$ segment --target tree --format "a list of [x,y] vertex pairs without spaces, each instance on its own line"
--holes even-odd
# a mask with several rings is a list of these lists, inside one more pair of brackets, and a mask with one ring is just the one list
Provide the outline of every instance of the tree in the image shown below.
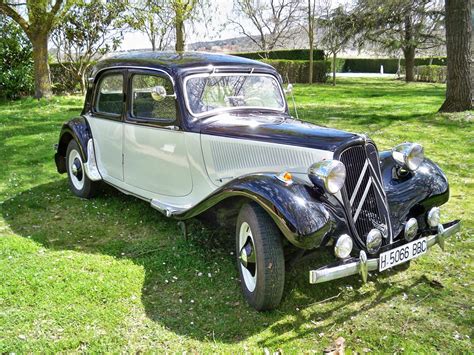
[[405,58],[406,82],[414,81],[414,71],[416,51],[420,49],[429,49],[440,45],[443,41],[442,30],[442,25],[444,14],[439,0],[386,0],[382,2],[375,0],[358,0],[352,17],[358,22],[360,44],[366,41],[374,42],[389,50],[401,49]]
[[446,18],[446,35],[447,57],[447,83],[446,98],[439,111],[446,112],[453,112],[469,110],[473,108],[472,103],[472,76],[474,73],[470,73],[471,51],[470,47],[472,38],[471,9],[470,0],[446,0],[445,4]]
[[145,32],[150,42],[153,51],[158,50],[163,50],[169,47],[175,38],[173,31],[174,29],[174,16],[173,9],[171,9],[166,0],[142,0],[134,2],[130,11],[131,15],[126,17],[126,21],[133,29]]
[[0,13],[0,32],[2,35],[0,38],[0,99],[12,99],[31,94],[34,88],[32,51],[32,47],[30,42],[21,28],[14,21]]
[[313,79],[314,47],[315,36],[316,20],[316,0],[307,0],[307,5],[304,11],[305,13],[303,17],[306,19],[303,26],[302,26],[306,33],[308,37],[309,57],[309,64],[308,83],[312,85]]
[[25,2],[15,1],[0,0],[0,11],[16,22],[26,34],[31,42],[33,49],[34,72],[35,78],[35,98],[48,97],[52,96],[50,73],[48,61],[48,40],[51,32],[57,24],[59,20],[65,16],[73,0],[25,0]]
[[323,29],[324,33],[320,43],[324,48],[332,56],[332,85],[336,85],[337,54],[346,46],[355,33],[355,27],[353,23],[353,18],[345,10],[342,5],[334,9],[331,9],[331,0],[326,0],[325,4],[322,8],[321,16],[318,21],[318,25]]
[[174,14],[174,24],[176,33],[175,44],[175,49],[177,52],[181,52],[185,50],[185,21],[190,18],[191,18],[198,3],[198,0],[170,0],[170,5],[173,10]]
[[[247,37],[263,51],[270,51],[279,45],[291,39],[295,32],[296,25],[299,18],[300,4],[300,0],[269,0],[265,1],[259,0],[234,0],[233,17],[229,18],[229,22],[239,30],[241,34]],[[257,31],[257,35],[253,34]]]
[[125,2],[119,2],[111,3],[100,0],[80,0],[72,6],[67,14],[62,20],[52,34],[51,38],[57,49],[56,55],[58,62],[64,70],[80,82],[81,92],[84,93],[86,88],[86,74],[93,61],[99,59],[107,53],[118,48],[122,39],[122,30],[118,24],[117,19],[125,10]]

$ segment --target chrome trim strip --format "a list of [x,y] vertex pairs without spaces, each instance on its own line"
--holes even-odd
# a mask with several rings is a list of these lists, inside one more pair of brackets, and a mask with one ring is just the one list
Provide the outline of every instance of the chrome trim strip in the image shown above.
[[386,198],[386,194],[384,190],[382,182],[379,178],[379,176],[370,160],[370,159],[367,158],[367,161],[371,168],[373,173],[372,176],[376,177],[375,178],[375,185],[379,191],[379,192],[382,196]]
[[176,93],[175,81],[173,77],[167,72],[164,70],[156,68],[137,66],[127,66],[121,65],[123,66],[112,66],[99,69],[95,74],[93,81],[98,77],[99,73],[100,73],[106,70],[113,69],[136,69],[141,70],[156,71],[165,74],[171,81],[173,85],[174,90]]
[[[390,212],[388,207],[388,203],[386,193],[383,184],[381,175],[381,171],[379,175],[369,158],[367,158],[367,162],[368,161],[372,171],[372,176],[375,176],[375,186],[381,198],[383,203],[382,203],[384,208],[386,212],[386,216],[385,217],[388,228],[387,232],[390,237],[389,243],[392,244],[393,242],[393,232],[390,217]],[[383,236],[386,237],[386,235]],[[379,178],[380,175],[380,180]]]
[[356,223],[358,218],[359,214],[360,213],[366,198],[373,181],[372,176],[370,176],[368,180],[368,182],[365,189],[360,201],[357,209],[356,212],[353,217],[354,223]]
[[356,197],[361,184],[364,178],[366,171],[368,167],[368,159],[365,160],[364,166],[361,172],[360,176],[356,185],[354,189],[351,197],[350,202],[351,208]]
[[[358,260],[350,263],[338,265],[333,267],[325,267],[318,269],[309,271],[309,282],[312,284],[320,283],[337,279],[353,275],[360,273],[363,279],[365,273],[369,271],[378,270],[378,265],[379,259],[376,258],[365,260],[362,252]],[[460,231],[461,229],[461,221],[455,221],[442,225],[438,225],[438,234],[427,236],[427,247],[430,248],[436,244],[443,245],[445,239]]]

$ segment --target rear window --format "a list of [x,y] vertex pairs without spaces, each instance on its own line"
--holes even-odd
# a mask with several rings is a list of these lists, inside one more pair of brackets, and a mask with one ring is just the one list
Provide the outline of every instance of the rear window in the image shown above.
[[97,92],[96,103],[95,111],[102,113],[116,115],[121,115],[123,108],[123,74],[111,74],[105,76],[101,78]]

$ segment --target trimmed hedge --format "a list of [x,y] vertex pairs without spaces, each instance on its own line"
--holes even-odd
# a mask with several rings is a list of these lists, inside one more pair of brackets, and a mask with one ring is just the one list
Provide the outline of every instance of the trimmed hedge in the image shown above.
[[[274,67],[282,76],[284,81],[288,81],[291,83],[308,83],[309,69],[309,61],[283,60],[260,60]],[[327,79],[327,73],[330,71],[331,65],[329,61],[319,60],[313,62],[313,82],[325,83]]]
[[415,67],[415,76],[417,81],[430,82],[436,82],[445,83],[447,76],[447,67],[438,65],[423,65]]
[[[337,61],[336,69],[342,72],[376,73],[380,73],[380,66],[383,65],[384,69],[384,73],[390,73],[394,74],[397,73],[398,67],[398,58],[339,58]],[[430,65],[430,61],[432,65],[446,65],[446,57],[434,57],[430,58],[415,58],[415,66]],[[400,64],[403,68],[405,65],[405,60],[401,59]]]
[[[266,51],[249,52],[231,53],[233,55],[250,59],[261,60],[261,59],[278,60],[309,60],[309,49],[290,49],[288,50],[277,50],[265,52]],[[313,60],[325,60],[325,51],[318,49],[313,49]]]
[[380,73],[380,66],[383,65],[384,69],[384,73],[396,73],[398,69],[398,59],[382,58],[378,59],[364,58],[351,58],[345,59],[341,58],[341,61],[345,61],[342,67],[342,72],[349,72],[372,73]]

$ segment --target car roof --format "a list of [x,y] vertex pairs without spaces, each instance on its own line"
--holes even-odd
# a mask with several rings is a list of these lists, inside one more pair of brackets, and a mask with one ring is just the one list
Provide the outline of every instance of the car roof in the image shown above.
[[178,52],[144,51],[132,52],[117,54],[98,62],[93,71],[95,75],[97,72],[109,67],[145,67],[164,70],[171,74],[174,74],[192,69],[206,67],[210,66],[233,67],[237,68],[241,67],[258,69],[275,70],[269,65],[258,61],[236,56],[223,54],[200,52]]

